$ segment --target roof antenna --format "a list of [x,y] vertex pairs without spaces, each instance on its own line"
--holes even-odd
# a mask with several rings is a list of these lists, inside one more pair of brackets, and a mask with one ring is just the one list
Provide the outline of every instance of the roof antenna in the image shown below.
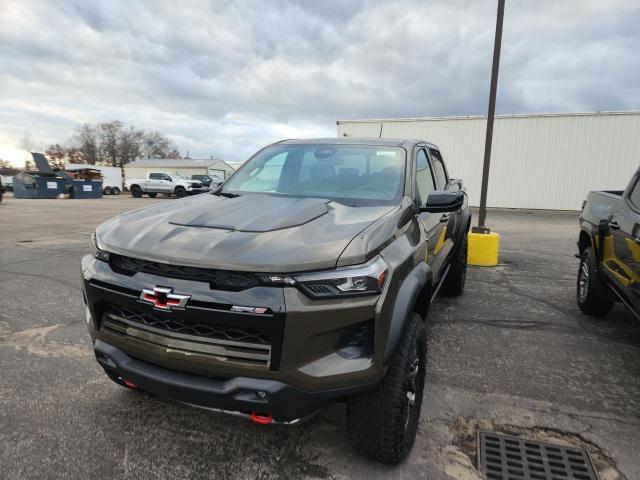
[[384,123],[382,122],[381,121],[379,136],[379,138],[382,138],[382,132]]

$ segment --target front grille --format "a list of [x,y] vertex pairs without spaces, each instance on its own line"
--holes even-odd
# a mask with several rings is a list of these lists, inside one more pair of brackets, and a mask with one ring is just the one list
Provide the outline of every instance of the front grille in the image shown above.
[[108,305],[102,318],[101,328],[109,333],[136,339],[188,353],[213,356],[221,360],[257,364],[269,367],[271,358],[271,340],[268,335],[243,327],[218,325],[177,317],[156,315],[114,305]]
[[249,272],[244,272],[212,269],[208,269],[199,267],[179,266],[129,257],[120,255],[112,254],[109,261],[111,268],[118,273],[131,276],[138,272],[142,272],[165,277],[206,282],[210,284],[211,288],[220,290],[239,291],[258,286],[259,282],[256,274]]
[[480,431],[479,438],[478,462],[481,471],[491,480],[597,480],[590,458],[584,449],[528,440],[513,436]]
[[175,333],[240,342],[255,343],[265,345],[270,345],[269,337],[249,329],[243,329],[235,327],[219,326],[201,322],[197,322],[187,319],[180,319],[172,317],[161,317],[149,313],[137,312],[133,310],[112,305],[109,313],[118,317],[134,322]]

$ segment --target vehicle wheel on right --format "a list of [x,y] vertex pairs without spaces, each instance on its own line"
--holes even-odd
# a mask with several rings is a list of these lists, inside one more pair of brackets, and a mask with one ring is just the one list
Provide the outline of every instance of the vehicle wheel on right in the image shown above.
[[177,198],[182,198],[186,196],[186,190],[182,187],[177,187],[175,190],[175,194]]
[[353,397],[347,402],[347,428],[350,441],[356,451],[365,456],[389,464],[397,464],[407,456],[413,445],[417,432],[425,380],[426,362],[426,338],[424,320],[416,313],[411,313],[407,321],[405,332],[389,365],[382,383],[372,390],[364,392]]
[[577,300],[580,310],[587,315],[598,316],[606,315],[612,308],[614,304],[613,298],[608,286],[601,279],[597,261],[595,253],[591,247],[587,247],[581,254],[580,264],[578,272],[577,283]]
[[141,198],[143,194],[143,192],[141,188],[139,186],[135,185],[131,187],[131,193],[132,197],[137,198]]

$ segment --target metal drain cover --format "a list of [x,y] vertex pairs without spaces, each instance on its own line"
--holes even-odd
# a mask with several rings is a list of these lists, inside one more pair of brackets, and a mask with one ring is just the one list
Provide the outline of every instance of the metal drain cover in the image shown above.
[[587,452],[583,449],[529,440],[518,437],[490,432],[479,431],[478,465],[480,470],[489,480],[598,480]]

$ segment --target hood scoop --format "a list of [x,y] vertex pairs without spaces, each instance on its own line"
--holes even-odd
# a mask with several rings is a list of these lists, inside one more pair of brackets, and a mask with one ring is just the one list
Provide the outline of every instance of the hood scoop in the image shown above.
[[329,212],[328,199],[279,197],[266,195],[244,195],[236,198],[214,198],[220,201],[201,202],[172,215],[167,219],[170,224],[183,226],[207,228],[246,232],[266,232],[288,228],[305,224]]

